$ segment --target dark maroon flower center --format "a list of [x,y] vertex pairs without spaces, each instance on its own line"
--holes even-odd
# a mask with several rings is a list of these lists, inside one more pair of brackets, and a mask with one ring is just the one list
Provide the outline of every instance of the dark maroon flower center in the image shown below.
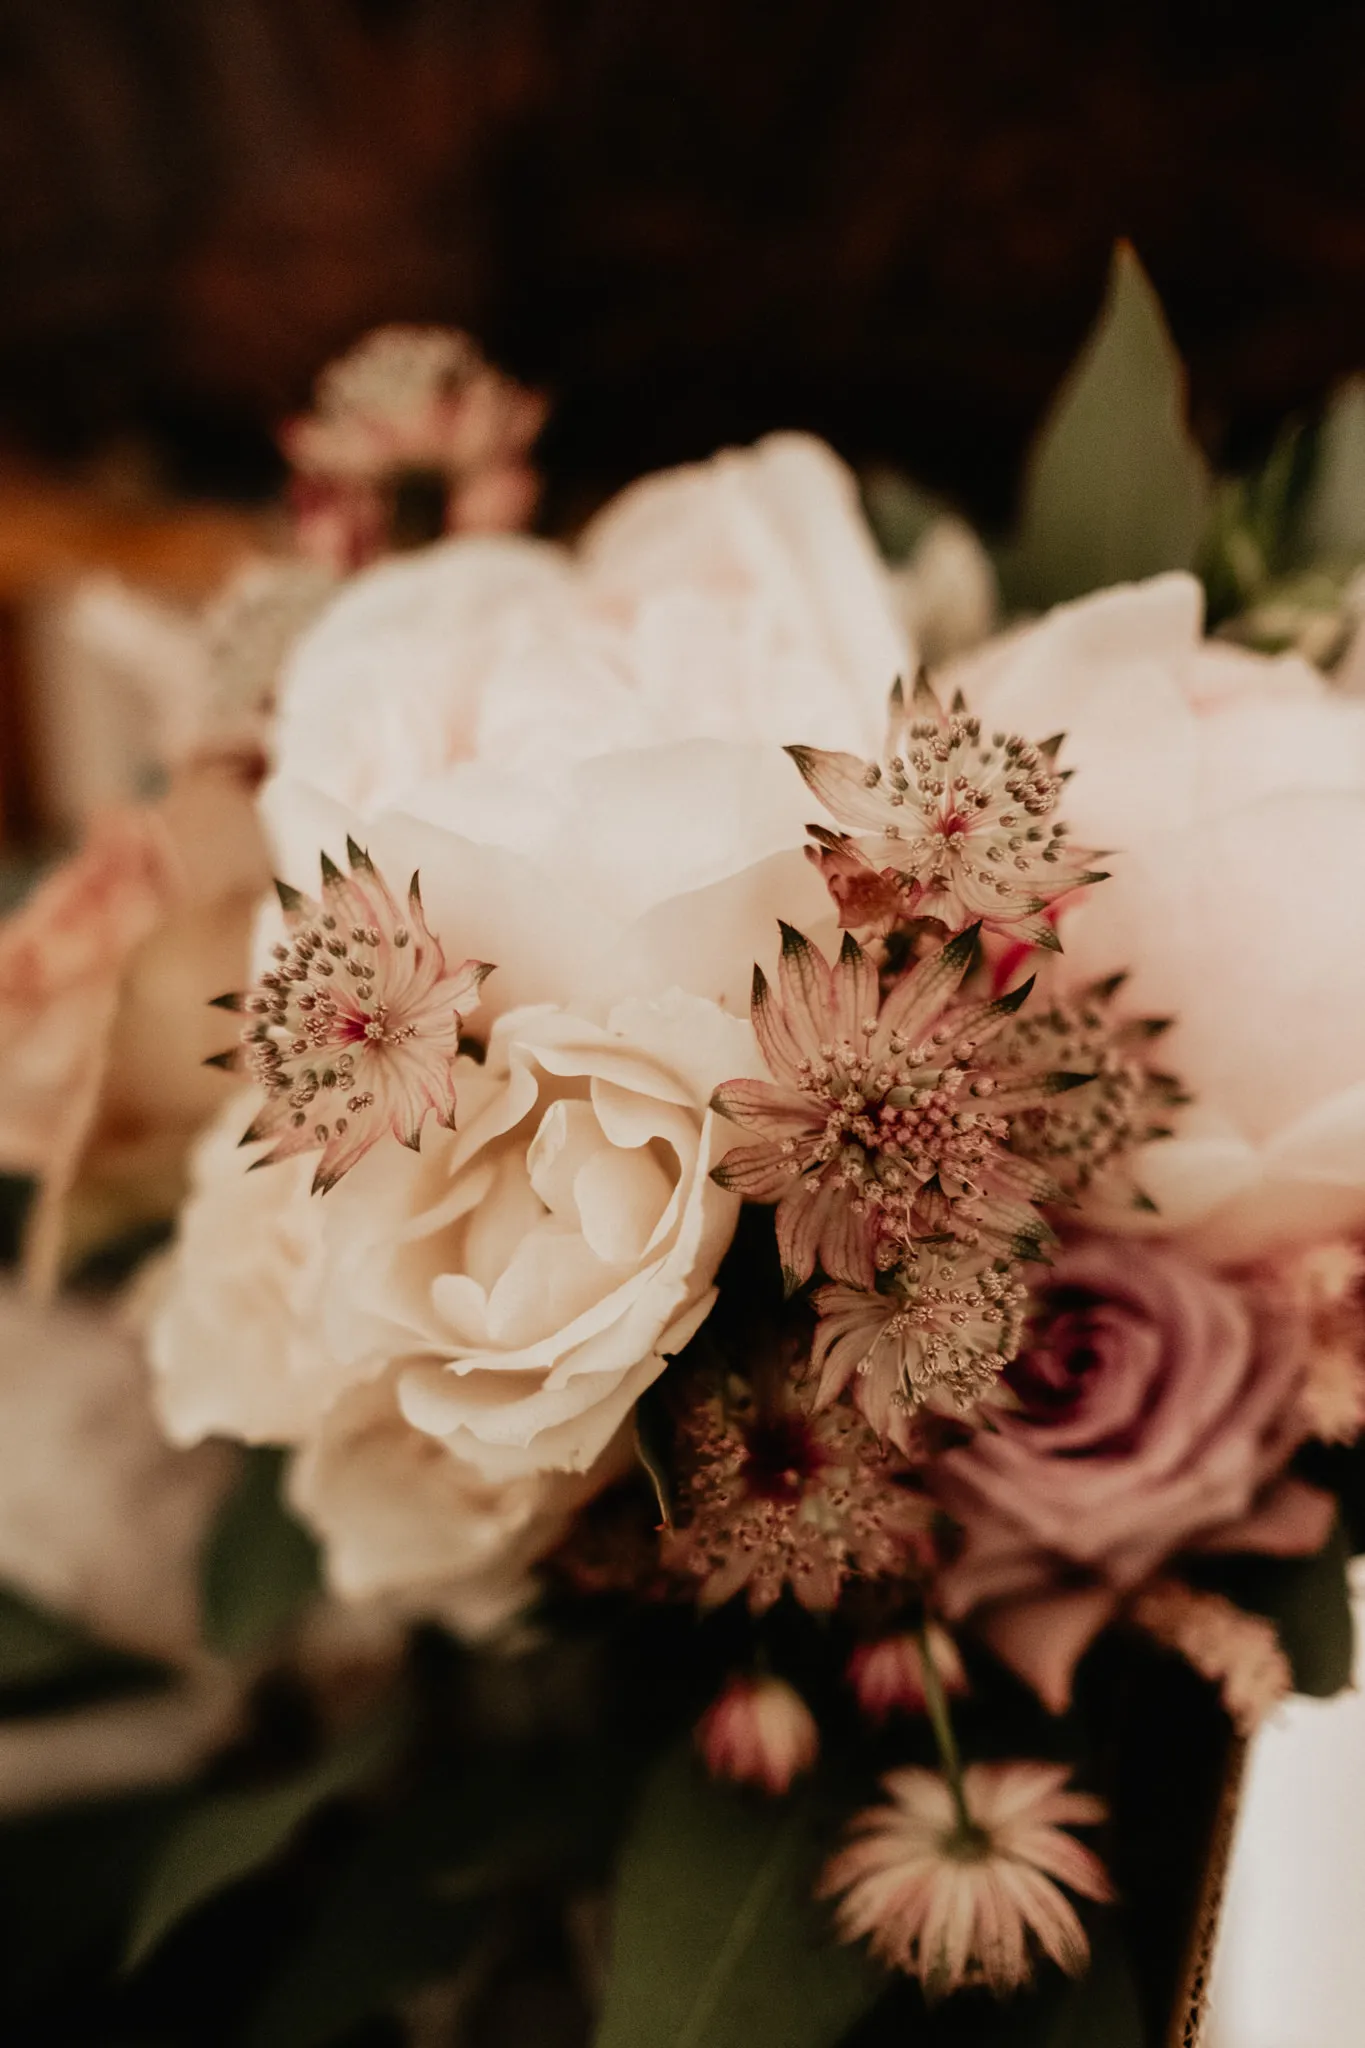
[[751,1496],[777,1503],[796,1503],[825,1466],[827,1458],[804,1420],[796,1416],[760,1419],[746,1430],[746,1452],[739,1475]]

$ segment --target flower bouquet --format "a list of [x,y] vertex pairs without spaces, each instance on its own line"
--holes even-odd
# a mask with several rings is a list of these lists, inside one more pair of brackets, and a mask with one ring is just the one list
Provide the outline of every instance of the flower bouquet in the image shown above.
[[524,536],[538,407],[447,336],[385,333],[333,372],[286,442],[299,467],[297,554],[256,567],[203,626],[189,734],[160,802],[106,822],[0,931],[9,1167],[20,1263],[3,1360],[17,1470],[0,1491],[0,1692],[42,1792],[84,1797],[0,1828],[1,1915],[26,1933],[8,1992],[14,2027],[52,2024],[63,2041],[593,2043],[602,2048],[867,2048],[894,2041],[1128,2045],[1197,2036],[1188,1983],[1220,1794],[1242,1740],[1291,1688],[1330,1693],[1350,1675],[1345,1565],[1361,1526],[1365,1397],[1365,715],[1355,577],[1365,554],[1365,401],[1350,389],[1252,478],[1214,483],[1184,426],[1182,377],[1149,285],[1120,250],[1108,304],[1033,453],[1018,532],[996,550],[899,475],[853,476],[823,444],[792,433],[633,485],[568,545]]

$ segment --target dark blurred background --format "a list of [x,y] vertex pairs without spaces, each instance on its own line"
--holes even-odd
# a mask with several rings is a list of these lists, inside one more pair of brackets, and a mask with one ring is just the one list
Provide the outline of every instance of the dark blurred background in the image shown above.
[[1277,420],[1365,361],[1365,8],[1157,4],[1110,11],[1091,0],[782,0],[0,0],[0,444],[51,458],[84,458],[132,440],[183,490],[252,495],[274,481],[271,432],[327,356],[381,319],[434,319],[467,325],[508,368],[551,391],[556,409],[544,449],[554,508],[590,500],[634,473],[784,424],[816,427],[852,457],[894,457],[990,522],[1007,514],[1023,443],[1097,307],[1113,237],[1129,235],[1152,273],[1191,367],[1196,426],[1210,451],[1233,464],[1254,454]]

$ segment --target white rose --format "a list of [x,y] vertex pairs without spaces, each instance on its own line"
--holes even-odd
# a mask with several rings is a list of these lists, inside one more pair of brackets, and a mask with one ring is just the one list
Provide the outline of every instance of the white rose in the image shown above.
[[388,1602],[404,1613],[439,1618],[468,1639],[489,1635],[513,1619],[535,1594],[532,1568],[567,1532],[574,1510],[615,1474],[616,1462],[586,1475],[535,1473],[514,1481],[489,1481],[439,1441],[411,1426],[396,1399],[397,1375],[391,1371],[378,1381],[357,1385],[328,1411],[291,1463],[288,1488],[292,1505],[324,1542],[329,1584],[338,1597],[352,1602]]
[[1365,1219],[1365,705],[1344,701],[1298,656],[1264,657],[1202,639],[1202,595],[1194,579],[1172,574],[1063,607],[953,666],[946,676],[988,723],[1032,735],[1066,732],[1067,818],[1078,842],[1114,850],[1110,879],[1085,892],[1061,923],[1069,970],[1086,978],[1129,967],[1131,1008],[1176,1019],[1160,1056],[1196,1096],[1174,1138],[1154,1144],[1140,1162],[1140,1181],[1160,1206],[1151,1228],[1179,1232],[1216,1260],[1251,1259],[1281,1242],[1353,1230]]
[[493,1480],[550,1469],[585,1472],[605,1453],[640,1395],[701,1324],[715,1301],[715,1271],[732,1235],[739,1204],[708,1177],[724,1140],[706,1103],[721,1079],[756,1070],[751,1028],[701,1001],[678,994],[619,1006],[603,1028],[544,1007],[512,1014],[495,1027],[483,1068],[468,1062],[460,1078],[461,1130],[433,1133],[417,1157],[395,1146],[376,1148],[327,1200],[327,1341],[359,1372],[402,1362],[397,1397],[405,1416]]
[[238,1142],[254,1096],[236,1097],[197,1148],[192,1193],[182,1212],[176,1247],[142,1299],[160,1417],[173,1441],[191,1445],[211,1435],[296,1445],[287,1482],[293,1505],[322,1541],[329,1590],[361,1611],[439,1617],[465,1634],[482,1635],[514,1615],[531,1595],[530,1566],[557,1542],[572,1509],[614,1474],[611,1463],[581,1478],[539,1474],[507,1486],[495,1483],[402,1417],[395,1398],[396,1376],[379,1361],[337,1357],[324,1334],[328,1276],[325,1229],[334,1204],[311,1194],[312,1161],[306,1156],[253,1172]]
[[200,1142],[193,1160],[191,1193],[181,1208],[175,1252],[156,1282],[147,1338],[161,1420],[174,1443],[191,1444],[217,1434],[252,1443],[293,1442],[307,1435],[351,1381],[321,1341],[320,1314],[323,1274],[322,1203],[309,1197],[315,1161],[308,1154],[253,1172],[239,1142],[258,1100],[251,1091],[234,1096]]

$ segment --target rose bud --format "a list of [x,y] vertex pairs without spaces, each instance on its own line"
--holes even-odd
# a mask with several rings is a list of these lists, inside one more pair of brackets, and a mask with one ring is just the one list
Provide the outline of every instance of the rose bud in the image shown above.
[[[847,1676],[865,1716],[879,1724],[894,1712],[921,1714],[927,1709],[923,1656],[918,1636],[908,1631],[857,1646],[849,1662]],[[968,1689],[965,1673],[953,1639],[939,1626],[930,1625],[928,1632],[931,1656],[945,1695],[962,1697]]]
[[814,1718],[796,1691],[786,1682],[773,1677],[734,1677],[698,1723],[696,1738],[704,1762],[713,1777],[757,1786],[774,1797],[786,1792],[795,1778],[812,1767],[819,1752],[819,1736]]

